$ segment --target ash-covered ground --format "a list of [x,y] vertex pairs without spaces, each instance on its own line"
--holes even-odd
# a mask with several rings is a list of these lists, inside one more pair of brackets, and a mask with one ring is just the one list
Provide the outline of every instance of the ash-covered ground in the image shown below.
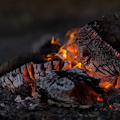
[[119,111],[120,113],[120,110],[118,109],[112,109],[107,106],[99,106],[97,105],[91,108],[87,109],[80,109],[59,107],[55,105],[49,105],[46,103],[42,103],[39,99],[35,99],[29,96],[24,98],[18,95],[16,95],[12,93],[8,90],[3,88],[0,85],[0,120],[38,120],[114,120],[118,120],[120,116]]

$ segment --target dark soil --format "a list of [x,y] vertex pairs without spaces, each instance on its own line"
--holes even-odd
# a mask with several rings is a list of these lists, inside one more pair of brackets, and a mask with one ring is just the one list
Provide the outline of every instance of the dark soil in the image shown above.
[[17,96],[9,91],[10,90],[3,89],[0,85],[0,99],[1,97],[0,104],[0,120],[37,120],[74,120],[111,120],[118,120],[120,116],[119,114],[120,110],[114,109],[114,110],[109,108],[108,106],[102,107],[99,106],[99,108],[97,105],[91,108],[87,109],[77,109],[60,107],[53,105],[52,106],[44,103],[40,103],[39,99],[35,99],[28,97],[27,97],[25,101],[25,98],[22,98],[22,100],[16,102],[15,100]]

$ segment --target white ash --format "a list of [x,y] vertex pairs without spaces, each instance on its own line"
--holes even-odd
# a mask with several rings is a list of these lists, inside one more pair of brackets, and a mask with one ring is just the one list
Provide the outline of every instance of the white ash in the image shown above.
[[[88,85],[85,87],[89,87],[89,88],[97,91],[98,89],[98,93],[101,88],[96,85],[98,85],[97,81],[95,84],[93,81],[93,80],[96,81],[100,79],[96,78],[93,78],[87,75],[85,71],[81,69],[77,68],[71,68],[71,69],[56,71],[46,71],[46,73],[45,75],[41,75],[40,78],[36,80],[36,88],[39,93],[42,96],[41,90],[45,90],[44,93],[45,94],[48,96],[48,99],[55,99],[55,100],[63,102],[63,103],[76,104],[76,106],[82,103],[78,100],[77,102],[77,99],[79,99],[74,96],[72,96],[72,92],[74,91],[75,87],[76,87],[75,82],[82,85],[84,84]],[[50,100],[53,101],[49,103],[55,103],[57,102]],[[79,92],[83,92],[82,91],[78,91],[78,93],[79,95]]]

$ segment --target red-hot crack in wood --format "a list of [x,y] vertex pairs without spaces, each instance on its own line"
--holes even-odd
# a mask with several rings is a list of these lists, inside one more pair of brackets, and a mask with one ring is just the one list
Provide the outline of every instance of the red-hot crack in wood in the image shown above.
[[[81,104],[92,104],[95,102],[103,102],[104,98],[103,97],[103,87],[105,91],[112,87],[119,89],[120,87],[120,79],[119,75],[120,69],[120,58],[119,53],[115,50],[106,42],[98,35],[101,33],[96,31],[101,27],[97,22],[93,22],[89,24],[82,27],[79,31],[77,30],[73,32],[69,35],[69,40],[59,49],[58,53],[54,54],[49,53],[46,57],[42,57],[42,61],[40,60],[37,62],[31,60],[27,60],[27,63],[23,62],[20,63],[16,69],[13,65],[11,69],[10,65],[15,63],[9,62],[0,68],[0,72],[3,68],[3,73],[6,73],[1,78],[1,82],[3,86],[18,94],[28,95],[32,94],[34,96],[37,91],[41,96],[47,95],[48,102],[56,104],[60,102],[64,106],[78,106]],[[4,69],[8,64],[8,70]],[[93,77],[99,77],[99,79]],[[53,38],[52,43],[53,45]]]
[[94,77],[98,77],[102,79],[101,80],[100,84],[101,86],[106,88],[109,86],[114,86],[119,89],[120,85],[119,77],[120,67],[120,60],[119,53],[110,46],[109,44],[102,40],[102,38],[96,32],[92,27],[92,25],[87,25],[82,28],[81,28],[77,38],[76,43],[78,47],[77,47],[79,52],[78,55],[79,55],[78,58],[79,60],[77,61],[81,62],[84,67],[89,75]]

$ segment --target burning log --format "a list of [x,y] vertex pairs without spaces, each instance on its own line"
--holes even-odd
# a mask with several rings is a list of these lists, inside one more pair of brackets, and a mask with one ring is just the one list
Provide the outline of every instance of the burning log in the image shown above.
[[[18,94],[25,95],[34,95],[37,91],[42,97],[46,96],[48,97],[48,101],[52,104],[57,104],[62,106],[62,105],[67,107],[68,106],[78,107],[82,108],[91,106],[94,103],[98,101],[102,102],[102,88],[98,86],[100,79],[98,78],[93,78],[87,75],[85,71],[81,69],[77,68],[70,69],[64,70],[58,70],[63,68],[67,65],[66,63],[61,66],[60,60],[56,60],[44,62],[38,64],[31,62],[27,63],[16,69],[8,73],[1,77],[2,86],[5,87]],[[44,90],[44,94],[42,94],[43,92]],[[88,104],[88,106],[85,105]],[[56,70],[58,71],[53,71]]]
[[[42,62],[38,64],[31,62],[25,64],[18,68],[13,70],[1,77],[1,82],[3,87],[7,88],[13,92],[17,94],[26,95],[24,96],[31,95],[32,93],[33,97],[37,91],[43,99],[45,95],[46,97],[47,95],[46,101],[51,104],[57,104],[58,106],[73,107],[88,108],[94,104],[96,101],[101,102],[103,98],[102,97],[102,88],[98,86],[100,80],[99,78],[95,78],[88,76],[84,70],[77,68],[70,69],[64,70],[59,70],[61,69],[68,65],[66,62],[61,62],[59,58],[59,60],[55,59],[56,60],[50,61]],[[58,71],[53,71],[56,70]]]
[[[107,99],[105,97],[110,98],[112,102],[115,97],[109,94],[111,90],[116,93],[116,97],[119,97],[119,91],[116,89],[120,89],[120,79],[119,75],[120,71],[120,56],[118,52],[114,49],[113,49],[116,45],[112,47],[106,39],[110,37],[108,37],[112,32],[109,33],[104,30],[108,28],[111,29],[112,25],[108,27],[105,22],[103,25],[103,21],[96,21],[88,24],[82,27],[79,31],[77,30],[71,33],[69,41],[62,46],[56,54],[48,54],[45,56],[40,57],[40,54],[30,54],[26,56],[19,56],[11,60],[0,67],[1,82],[3,86],[18,94],[27,95],[34,95],[35,92],[38,92],[42,96],[41,98],[45,96],[46,101],[52,104],[56,104],[60,106],[68,106],[84,108],[82,105],[88,105],[87,107],[98,101],[100,102]],[[60,46],[60,44],[52,38],[52,44],[54,43]],[[104,87],[104,92],[105,96],[103,99],[103,89],[100,86]],[[93,77],[99,77],[99,79]],[[78,34],[76,35],[73,34]]]
[[[90,76],[97,77],[101,78],[101,81],[99,85],[104,87],[107,88],[111,86],[114,86],[119,89],[120,85],[119,75],[120,71],[120,63],[119,48],[119,42],[120,34],[119,36],[120,27],[119,18],[120,20],[120,15],[118,14],[114,15],[116,16],[104,16],[102,20],[98,20],[90,23],[86,25],[80,29],[77,37],[75,43],[77,47],[78,55],[77,60],[82,64],[82,68],[85,69]],[[116,50],[117,48],[118,52]]]
[[[84,70],[77,68],[71,68],[71,69],[55,71],[48,71],[47,74],[41,75],[36,81],[36,86],[37,90],[41,96],[45,95],[45,93],[48,98],[48,102],[51,104],[56,104],[60,106],[69,107],[76,107],[85,108],[90,107],[94,103],[98,101],[98,102],[102,102],[102,95],[103,91],[101,87],[98,86],[100,79],[99,78],[95,78],[88,76]],[[44,92],[44,93],[41,92],[45,91]]]
[[[27,95],[31,95],[32,92],[36,92],[35,91],[34,83],[36,79],[37,79],[43,74],[47,71],[56,70],[62,69],[61,68],[63,65],[64,67],[64,64],[60,58],[55,56],[51,54],[49,55],[51,56],[47,55],[48,56],[43,56],[41,60],[39,58],[39,63],[36,63],[37,61],[35,63],[35,56],[34,59],[33,59],[33,55],[32,58],[30,60],[32,59],[34,62],[30,62],[26,63],[19,67],[15,69],[11,68],[16,61],[17,59],[21,58],[20,60],[26,57],[20,57],[20,56],[13,59],[6,63],[2,66],[1,65],[1,69],[3,69],[3,71],[4,72],[8,71],[12,69],[13,69],[13,70],[5,74],[1,77],[1,82],[3,87],[5,87],[18,94]],[[25,62],[25,58],[21,63],[15,65],[17,66],[21,65],[20,64]],[[9,64],[10,68],[9,66],[7,69],[6,64]],[[47,60],[50,59],[50,61]],[[4,68],[6,69],[4,69],[2,68]],[[28,61],[28,58],[27,59]]]
[[82,28],[80,30],[77,38],[75,42],[76,42],[77,47],[78,51],[78,62],[81,62],[84,67],[88,72],[87,73],[92,76],[96,77],[100,77],[101,78],[101,82],[100,85],[104,87],[106,86],[102,85],[106,82],[110,83],[110,86],[114,86],[119,89],[120,85],[119,77],[120,67],[120,57],[118,52],[114,49],[107,43],[103,40],[95,30],[95,28],[100,28],[100,25],[96,22],[94,22],[94,23],[86,25]]

